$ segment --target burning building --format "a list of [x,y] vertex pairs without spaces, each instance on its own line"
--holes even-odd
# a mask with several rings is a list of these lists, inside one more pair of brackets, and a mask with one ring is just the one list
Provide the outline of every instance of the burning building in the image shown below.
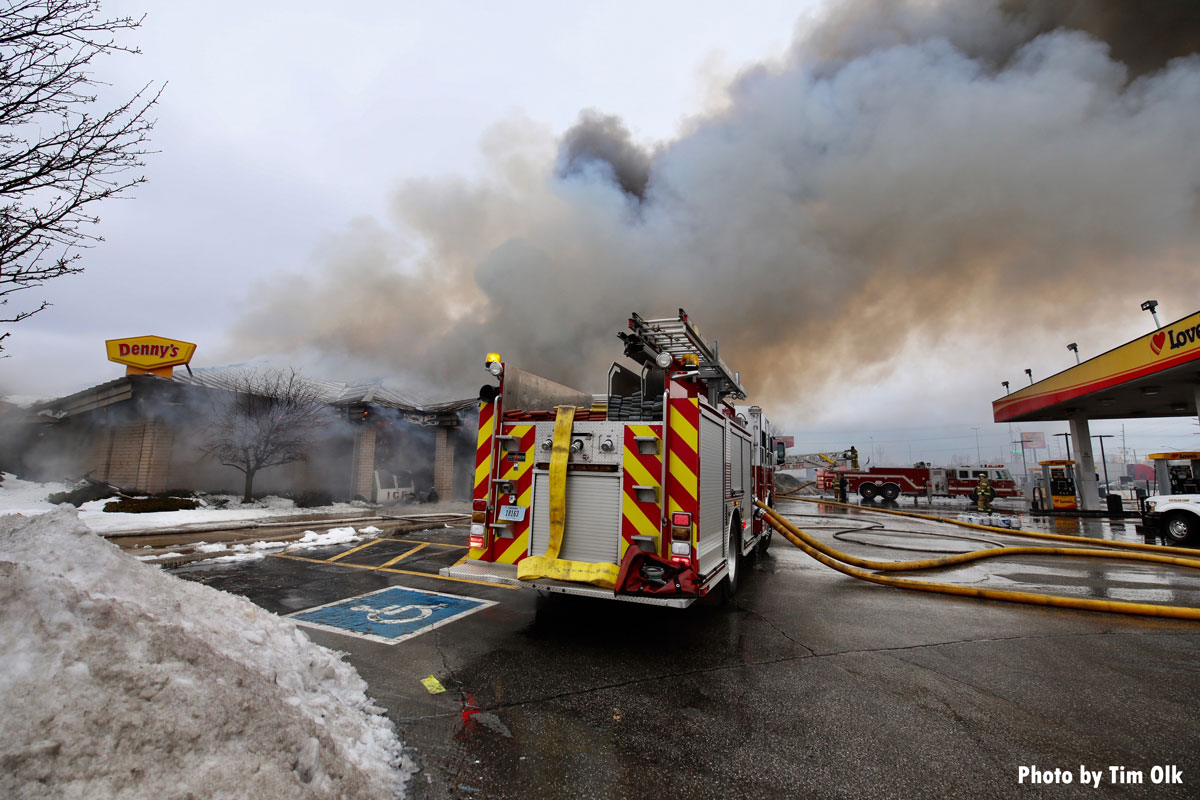
[[[212,431],[228,398],[245,388],[243,369],[211,368],[176,377],[133,373],[38,406],[23,415],[8,415],[4,461],[0,468],[33,480],[72,480],[86,477],[143,494],[179,490],[240,493],[243,477],[235,468],[221,464],[211,453]],[[262,469],[253,482],[255,493],[328,495],[333,500],[361,499],[374,502],[415,498],[469,498],[474,449],[474,399],[429,403],[379,383],[351,384],[327,381],[305,381],[325,407],[318,424],[306,438],[303,458]]]

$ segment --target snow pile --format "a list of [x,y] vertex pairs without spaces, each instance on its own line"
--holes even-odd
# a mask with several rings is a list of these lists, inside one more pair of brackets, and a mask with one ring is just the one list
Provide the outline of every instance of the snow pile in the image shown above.
[[338,527],[319,534],[311,530],[305,531],[301,539],[288,545],[288,550],[301,549],[309,549],[320,546],[351,543],[361,541],[362,537],[358,535],[353,527]]
[[71,486],[64,483],[39,483],[22,480],[9,473],[0,473],[0,507],[7,513],[17,513],[25,515],[41,514],[58,508],[47,501],[47,495],[69,490]]
[[[261,560],[272,551],[291,552],[313,549],[326,546],[359,542],[364,538],[352,527],[339,527],[320,533],[310,530],[305,531],[300,539],[288,541],[261,541],[231,544],[199,542],[189,547],[189,553],[167,552],[133,556],[140,561],[155,563],[192,554],[227,553],[210,559],[218,563]],[[370,527],[361,529],[361,534],[370,531],[380,532],[378,528]]]
[[[218,506],[211,505],[191,510],[142,513],[110,513],[103,511],[108,499],[83,503],[79,509],[79,518],[93,531],[108,533],[138,531],[198,525],[229,525],[263,519],[293,516],[300,512],[291,499],[269,496],[248,504],[241,504],[240,497],[229,495],[216,495],[207,498],[212,501],[226,501]],[[47,495],[73,488],[69,483],[40,483],[23,480],[7,473],[0,473],[4,477],[0,487],[0,513],[14,513],[29,516],[53,512],[60,507],[47,501]],[[305,514],[328,514],[361,515],[366,505],[359,503],[335,503],[327,506],[302,509]]]
[[80,797],[141,799],[175,797],[383,798],[400,796],[410,771],[391,724],[365,695],[366,684],[337,653],[313,644],[296,626],[239,597],[179,579],[138,562],[88,531],[73,512],[60,511],[31,518],[0,516],[0,796],[8,798]]

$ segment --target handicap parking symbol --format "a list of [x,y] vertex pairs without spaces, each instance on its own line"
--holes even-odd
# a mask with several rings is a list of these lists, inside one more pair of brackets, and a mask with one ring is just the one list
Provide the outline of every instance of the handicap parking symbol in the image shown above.
[[496,604],[496,602],[398,586],[391,587],[287,615],[302,625],[334,632],[356,636],[387,644],[396,644]]

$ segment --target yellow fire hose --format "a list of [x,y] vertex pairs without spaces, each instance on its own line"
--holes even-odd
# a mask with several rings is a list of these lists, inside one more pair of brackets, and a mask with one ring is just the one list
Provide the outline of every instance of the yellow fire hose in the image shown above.
[[[1200,620],[1200,609],[1185,607],[1079,598],[921,581],[881,575],[848,565],[852,563],[877,563],[855,558],[835,550],[820,542],[792,524],[762,502],[756,502],[773,528],[808,555],[835,570],[859,579],[887,586],[906,589],[1028,604],[1104,612],[1193,620]],[[1038,550],[1066,550],[1068,555],[1080,554],[1079,550],[1063,548],[1027,548]],[[1120,557],[1124,554],[1108,553],[1108,557]],[[1009,554],[1026,548],[1007,549]],[[905,562],[892,562],[890,569],[896,569],[895,565]],[[946,560],[931,558],[932,563]],[[1008,534],[1008,529],[998,529]],[[969,557],[976,554],[961,554]]]
[[572,405],[556,407],[556,419],[549,468],[549,537],[546,553],[540,556],[529,556],[518,563],[517,576],[520,581],[544,578],[591,584],[602,588],[613,589],[619,574],[619,564],[576,562],[558,558],[564,536],[566,517],[566,481],[575,409]]
[[856,508],[873,512],[914,518],[957,525],[961,527],[994,532],[1012,536],[1085,544],[1094,547],[1098,546],[1157,553],[1167,553],[1195,558],[1200,552],[1194,549],[1112,540],[1101,540],[1085,537],[1046,533],[982,525],[939,516],[881,508],[869,508],[848,503],[812,498],[775,496],[796,501],[823,504],[849,508]]

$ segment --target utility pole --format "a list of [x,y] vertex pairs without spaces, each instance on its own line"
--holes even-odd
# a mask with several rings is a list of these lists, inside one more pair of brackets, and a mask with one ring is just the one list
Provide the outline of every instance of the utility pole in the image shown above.
[[979,426],[973,426],[973,430],[975,431],[975,435],[977,448],[977,464],[982,465],[983,461],[981,456],[979,438]]

